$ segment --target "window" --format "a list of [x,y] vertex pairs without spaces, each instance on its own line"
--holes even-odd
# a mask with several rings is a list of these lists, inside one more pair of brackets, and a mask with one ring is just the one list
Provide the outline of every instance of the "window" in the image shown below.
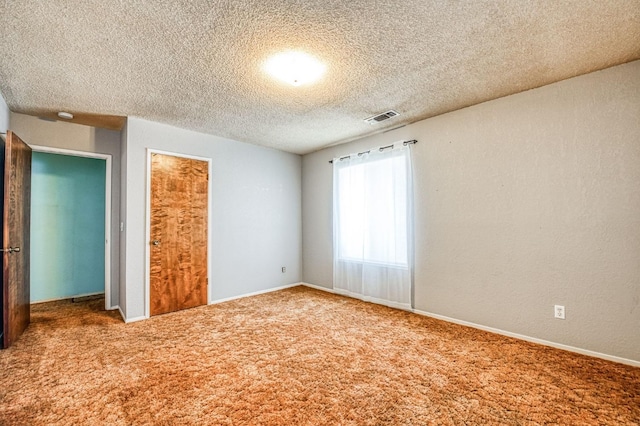
[[338,235],[338,255],[340,259],[407,267],[407,204],[405,159],[401,157],[377,159],[373,161],[340,168],[338,172],[338,216],[339,220]]
[[404,146],[398,148],[352,156],[347,159],[334,161],[334,288],[348,294],[371,300],[405,304],[410,303],[411,275],[411,173],[410,147]]

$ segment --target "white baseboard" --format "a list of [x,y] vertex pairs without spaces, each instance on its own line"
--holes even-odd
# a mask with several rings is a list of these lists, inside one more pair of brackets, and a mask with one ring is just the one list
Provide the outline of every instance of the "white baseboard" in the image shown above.
[[[489,332],[530,342],[559,349],[620,363],[636,367],[640,367],[640,361],[633,360],[584,349],[545,340],[507,331],[474,323],[416,309],[411,312],[421,315],[452,323],[466,326]],[[332,293],[337,294],[334,290],[320,286],[304,283],[300,283],[301,285],[319,290],[325,291]]]
[[209,305],[217,304],[239,299],[258,295],[267,293],[286,289],[298,286],[303,283],[294,283],[292,284],[286,285],[267,289],[258,291],[230,297],[222,299],[212,300],[214,301],[209,301]]
[[584,349],[545,340],[499,329],[449,317],[415,309],[412,311],[417,314],[445,321],[474,328],[485,331],[530,342],[585,355],[633,366],[640,367],[640,361],[633,360]]
[[137,316],[139,317],[127,318],[125,319],[125,323],[131,323],[140,321],[148,319],[146,316]]
[[147,319],[147,317],[146,316],[142,316],[130,318],[127,318],[120,307],[118,305],[118,310],[124,322],[128,324],[129,323],[135,322]]
[[298,284],[300,285],[318,290],[319,290],[335,294],[335,291],[331,288],[315,285],[307,283],[302,282]]

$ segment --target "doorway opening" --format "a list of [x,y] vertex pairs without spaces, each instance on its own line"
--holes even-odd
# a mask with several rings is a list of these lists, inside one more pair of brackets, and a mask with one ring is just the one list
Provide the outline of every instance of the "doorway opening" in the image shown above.
[[104,293],[106,309],[112,309],[111,296],[111,243],[111,156],[107,155],[39,146],[31,146],[33,150],[32,169],[31,250],[31,303],[90,296]]

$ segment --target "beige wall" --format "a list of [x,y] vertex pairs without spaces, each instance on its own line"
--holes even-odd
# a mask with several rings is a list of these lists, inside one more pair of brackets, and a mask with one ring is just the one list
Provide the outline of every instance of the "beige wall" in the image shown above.
[[111,175],[111,279],[111,306],[115,307],[119,306],[119,269],[120,235],[119,228],[120,206],[120,132],[58,121],[43,120],[36,117],[11,112],[11,129],[28,144],[63,149],[111,155],[112,166]]
[[[334,157],[405,139],[419,139],[414,149],[416,221],[415,309],[537,338],[640,362],[640,174],[640,60],[415,123],[404,128],[303,156],[303,281],[316,285],[332,287],[331,166],[326,162]],[[553,319],[553,304],[566,305],[566,321]]]

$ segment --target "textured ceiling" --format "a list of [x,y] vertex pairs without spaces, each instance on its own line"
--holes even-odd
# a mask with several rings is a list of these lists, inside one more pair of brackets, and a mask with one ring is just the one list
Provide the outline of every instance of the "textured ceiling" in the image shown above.
[[[133,116],[297,153],[306,153],[330,145],[492,99],[640,58],[640,0],[548,1],[506,0],[485,1],[399,0],[385,2],[365,0],[272,0],[264,1],[86,0],[10,0],[0,3],[0,90],[11,110],[37,115],[62,110],[88,114]],[[269,55],[291,49],[311,53],[326,63],[328,72],[314,85],[294,87],[268,77],[261,66]],[[372,127],[362,119],[389,109],[400,111],[401,115]]]

